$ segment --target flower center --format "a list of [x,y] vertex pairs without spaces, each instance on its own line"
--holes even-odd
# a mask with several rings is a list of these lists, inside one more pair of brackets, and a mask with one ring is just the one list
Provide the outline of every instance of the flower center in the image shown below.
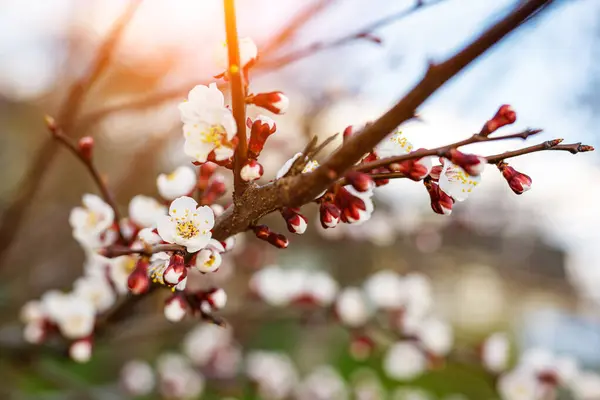
[[98,214],[92,211],[89,211],[87,216],[87,220],[86,222],[88,227],[90,228],[95,226],[100,222],[101,218]]
[[391,138],[390,140],[395,143],[399,145],[400,145],[400,147],[409,152],[411,152],[413,148],[413,146],[408,142],[406,138],[402,136],[402,132],[396,132]]
[[177,224],[176,231],[178,235],[185,239],[189,239],[198,235],[199,231],[197,227],[194,225],[192,221],[184,221],[180,222],[177,222]]
[[470,175],[469,175],[459,168],[455,168],[450,172],[449,179],[455,181],[464,186],[468,186],[468,188],[462,188],[462,192],[466,192],[470,193],[474,187],[478,185],[478,182],[472,179]]
[[201,140],[203,143],[212,144],[217,148],[222,146],[223,139],[226,133],[224,128],[220,125],[212,125],[208,130],[201,133]]

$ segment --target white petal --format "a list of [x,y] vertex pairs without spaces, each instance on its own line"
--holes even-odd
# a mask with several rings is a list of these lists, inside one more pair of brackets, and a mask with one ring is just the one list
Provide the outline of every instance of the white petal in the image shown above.
[[186,212],[193,213],[196,209],[198,204],[193,198],[186,196],[182,196],[172,201],[169,209],[169,213],[171,216],[180,218],[183,217]]
[[164,242],[173,243],[175,242],[176,227],[176,223],[168,216],[162,216],[157,219],[157,229],[158,233]]

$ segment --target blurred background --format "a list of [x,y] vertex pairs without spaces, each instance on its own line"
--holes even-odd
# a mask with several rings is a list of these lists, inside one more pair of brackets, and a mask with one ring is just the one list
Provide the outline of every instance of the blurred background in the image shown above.
[[[228,289],[229,303],[224,313],[243,349],[285,350],[302,373],[324,364],[332,365],[350,383],[356,371],[369,368],[389,394],[401,387],[419,387],[421,397],[399,394],[397,399],[495,399],[494,380],[475,362],[460,360],[492,332],[508,332],[517,352],[534,346],[573,356],[591,370],[600,370],[600,279],[599,234],[600,162],[597,154],[539,153],[516,159],[510,164],[533,178],[533,190],[516,197],[493,167],[484,172],[482,185],[448,217],[432,213],[424,186],[399,179],[376,191],[376,211],[372,219],[360,227],[344,226],[324,232],[318,224],[315,205],[302,209],[311,222],[305,235],[292,237],[289,249],[280,252],[248,235],[241,250],[230,256],[216,281]],[[86,171],[72,155],[52,142],[44,125],[44,113],[65,121],[65,132],[74,139],[90,134],[96,141],[96,160],[124,211],[134,194],[156,195],[156,176],[190,162],[184,154],[177,105],[194,85],[210,83],[219,71],[214,62],[214,50],[224,39],[222,2],[215,0],[145,0],[140,2],[112,0],[0,0],[0,206],[3,229],[0,235],[0,340],[0,378],[6,398],[124,398],[117,383],[121,366],[133,357],[151,362],[163,351],[179,349],[183,335],[199,321],[170,325],[160,313],[161,294],[150,296],[97,345],[93,360],[84,366],[43,354],[18,361],[8,349],[21,335],[17,316],[23,303],[51,289],[68,287],[81,272],[85,255],[71,236],[68,214],[86,192],[97,192]],[[274,118],[279,128],[262,155],[266,181],[315,134],[324,139],[350,125],[375,119],[419,80],[429,60],[444,60],[519,3],[513,0],[483,1],[463,0],[415,1],[359,0],[237,0],[239,33],[253,38],[259,49],[259,61],[251,73],[251,92],[282,90],[291,99],[288,113]],[[600,54],[600,1],[559,1],[498,45],[436,93],[419,111],[420,119],[401,128],[416,147],[436,146],[462,139],[478,131],[502,103],[512,105],[519,117],[511,129],[540,128],[545,131],[531,140],[535,143],[555,138],[598,146],[599,68],[595,61]],[[265,264],[328,271],[341,286],[358,286],[377,270],[390,269],[402,274],[416,271],[431,278],[438,313],[453,325],[458,359],[409,383],[394,382],[381,373],[380,360],[356,361],[348,354],[349,335],[343,328],[300,313],[292,316],[283,311],[243,312],[250,275]],[[65,111],[73,82],[85,83],[104,40],[129,6],[131,15],[100,78]],[[502,141],[473,147],[473,151],[488,155],[521,147],[524,143]],[[230,393],[207,380],[206,398],[223,398]],[[392,15],[370,32],[381,41],[351,36]],[[286,228],[278,216],[270,216],[267,223],[281,232]]]

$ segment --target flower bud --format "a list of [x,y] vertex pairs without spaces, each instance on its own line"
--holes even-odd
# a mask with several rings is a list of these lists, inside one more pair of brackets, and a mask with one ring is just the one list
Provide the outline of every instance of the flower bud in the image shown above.
[[271,232],[268,237],[267,240],[269,243],[278,248],[287,248],[289,244],[289,241],[284,235]]
[[221,175],[216,175],[210,182],[203,195],[202,202],[201,200],[202,205],[209,205],[214,203],[215,201],[226,193],[226,187],[224,179]]
[[463,153],[456,149],[451,149],[448,153],[448,157],[452,163],[460,167],[471,176],[477,176],[481,174],[485,168],[487,164],[487,160],[486,158],[470,154]]
[[89,136],[85,136],[78,140],[78,146],[80,154],[89,162],[92,158],[93,151],[94,147],[94,139]]
[[528,175],[521,173],[517,171],[512,167],[505,163],[501,163],[498,167],[502,173],[503,177],[504,177],[515,194],[519,195],[530,189],[532,184],[532,179]]
[[487,136],[495,131],[499,128],[513,123],[516,121],[516,113],[510,105],[502,105],[497,112],[493,118],[486,122],[480,133],[482,135]]
[[169,260],[169,264],[165,270],[163,275],[163,279],[166,284],[174,286],[180,283],[187,275],[187,269],[185,265],[184,257],[180,254],[174,253]]
[[217,168],[217,164],[208,161],[202,164],[201,163],[198,174],[197,189],[204,191],[208,187],[210,179],[216,170]]
[[196,258],[196,267],[201,273],[205,273],[216,272],[220,266],[222,262],[222,258],[221,254],[217,251],[213,249],[209,248],[204,248],[197,253]]
[[86,338],[75,341],[71,344],[69,348],[69,356],[75,361],[79,363],[84,363],[88,362],[91,358],[92,352],[92,342],[91,338]]
[[284,207],[281,212],[283,217],[286,221],[288,229],[291,233],[302,234],[306,231],[307,225],[307,219],[302,215],[298,213],[299,209]]
[[206,302],[209,306],[208,310],[202,310],[203,312],[208,313],[219,310],[225,307],[227,300],[227,295],[224,289],[220,288],[215,288],[206,292],[205,295]]
[[368,174],[356,171],[349,171],[345,176],[346,181],[355,189],[359,192],[366,192],[372,189],[374,185],[373,180]]
[[58,130],[58,127],[56,121],[52,116],[46,115],[44,117],[45,123],[47,127],[52,134],[56,134]]
[[225,252],[231,251],[234,247],[236,243],[236,239],[235,236],[231,236],[229,237],[223,241],[221,241],[221,243],[224,249],[224,253]]
[[176,293],[166,300],[164,308],[164,314],[167,320],[171,322],[177,322],[181,321],[187,312],[187,302],[183,296],[179,293]]
[[240,174],[241,177],[244,181],[249,182],[254,181],[262,177],[264,171],[262,165],[255,160],[252,159],[241,169]]
[[327,202],[322,202],[320,206],[320,220],[321,224],[324,229],[333,228],[339,224],[340,220],[340,216],[341,212],[333,203]]
[[440,189],[438,184],[434,182],[425,182],[425,186],[430,196],[431,203],[431,207],[434,212],[443,215],[451,215],[453,205],[455,200]]
[[273,91],[275,92],[261,93],[247,97],[247,103],[256,105],[276,114],[283,114],[287,111],[289,104],[289,100],[282,92],[278,91]]
[[339,218],[346,223],[352,223],[361,222],[369,219],[372,212],[372,203],[370,209],[364,199],[358,197],[352,194],[342,186],[336,193],[335,199],[335,203],[341,213]]
[[276,124],[271,118],[260,115],[252,122],[248,117],[247,124],[250,129],[251,129],[248,147],[248,157],[251,159],[257,159],[261,152],[269,136],[276,132]]
[[128,278],[128,287],[131,292],[136,295],[142,294],[148,291],[150,284],[150,280],[148,276],[148,270],[149,264],[147,258],[140,258],[137,263],[134,269]]
[[265,225],[264,225],[253,226],[253,230],[257,238],[258,238],[262,240],[267,240],[271,232],[269,228]]

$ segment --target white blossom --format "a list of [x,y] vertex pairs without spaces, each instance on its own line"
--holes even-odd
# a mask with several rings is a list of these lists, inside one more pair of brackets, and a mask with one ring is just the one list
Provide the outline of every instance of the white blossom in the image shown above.
[[296,391],[296,398],[299,400],[345,400],[349,398],[347,387],[345,382],[338,372],[330,366],[319,366],[305,378],[298,387]]
[[466,173],[463,169],[446,159],[443,159],[443,168],[439,180],[439,186],[442,191],[453,198],[457,201],[465,201],[469,195],[476,186],[478,186],[481,181],[481,176],[472,176]]
[[402,155],[410,153],[414,150],[414,146],[407,139],[403,134],[402,131],[396,131],[390,135],[385,139],[378,144],[375,149],[376,154],[381,158],[385,158],[389,157]]
[[155,385],[155,379],[153,371],[149,364],[140,360],[133,360],[125,364],[121,370],[120,377],[121,384],[130,395],[137,396],[143,396],[149,394],[153,389]]
[[101,313],[109,309],[116,301],[116,294],[105,277],[92,275],[79,278],[74,282],[73,289],[73,293],[77,296],[88,300],[95,308],[97,313]]
[[171,322],[178,322],[183,319],[187,312],[187,307],[185,302],[182,298],[178,296],[174,296],[166,301],[164,308],[164,314],[166,319]]
[[386,374],[391,378],[398,380],[411,380],[416,378],[425,371],[427,364],[426,358],[422,351],[414,344],[410,342],[396,342],[386,352],[383,363],[383,368]]
[[576,359],[568,356],[557,356],[548,350],[540,348],[533,348],[527,350],[520,359],[518,368],[532,371],[535,375],[543,372],[555,374],[561,385],[567,385],[577,376],[580,370]]
[[[296,153],[293,157],[286,161],[276,174],[276,178],[278,179],[284,176],[290,169],[296,160],[304,154],[301,153]],[[312,160],[308,160],[305,166],[302,171],[302,173],[306,173],[314,171],[320,164],[316,161]]]
[[372,315],[372,310],[364,293],[361,289],[354,287],[347,287],[340,292],[337,298],[335,306],[335,310],[338,317],[342,323],[350,327],[358,327],[364,325]]
[[246,358],[246,372],[249,378],[258,384],[259,392],[262,398],[269,400],[274,400],[285,399],[290,395],[298,380],[296,369],[291,360],[287,355],[283,353],[264,351],[251,351]]
[[306,280],[304,292],[306,293],[321,306],[328,306],[334,301],[339,290],[339,285],[330,275],[322,271],[318,271],[314,272],[310,272]]
[[225,160],[233,156],[234,148],[231,142],[237,131],[235,120],[230,109],[225,107],[223,95],[214,83],[209,86],[199,85],[190,91],[187,102],[183,102],[179,105],[185,140],[184,150],[187,155],[202,163],[207,161],[209,154],[214,151],[216,161]]
[[451,349],[453,342],[453,331],[449,324],[436,318],[429,317],[420,324],[418,329],[417,334],[424,348],[435,355],[442,356],[447,354]]
[[497,388],[502,400],[542,400],[540,397],[540,386],[536,376],[529,371],[521,369],[516,369],[508,373],[502,375],[498,381]]
[[253,274],[249,284],[255,292],[268,304],[275,306],[283,306],[289,304],[293,295],[295,295],[289,290],[291,281],[288,277],[287,273],[277,266],[271,266],[265,267]]
[[72,343],[69,348],[69,356],[75,361],[81,363],[85,363],[89,361],[91,357],[92,353],[92,345],[91,341],[87,339],[82,339],[84,340],[79,340]]
[[396,272],[389,270],[384,270],[377,272],[368,278],[364,285],[364,289],[371,302],[376,306],[385,309],[396,309],[401,308],[404,304],[406,294],[404,290],[402,278]]
[[222,263],[222,257],[219,251],[218,251],[213,248],[204,248],[197,253],[196,260],[196,267],[200,272],[205,273],[216,272]]
[[167,208],[156,200],[150,197],[141,195],[134,196],[129,204],[129,217],[138,227],[147,228],[155,227],[158,217],[167,214]]
[[70,212],[69,222],[73,230],[73,237],[85,248],[95,249],[107,246],[113,243],[117,237],[117,233],[112,227],[114,223],[114,210],[98,196],[90,194],[85,194],[82,199],[84,207],[76,207]]
[[35,320],[26,323],[23,332],[23,336],[25,340],[29,343],[36,344],[40,344],[44,340],[46,333],[44,320]]
[[160,380],[160,391],[163,396],[167,398],[182,399],[195,399],[199,398],[204,390],[205,383],[204,377],[194,370],[187,359],[178,354],[172,353],[168,353],[160,356],[157,362],[157,369]]
[[178,244],[186,247],[189,252],[196,252],[203,248],[208,244],[212,234],[210,231],[214,225],[214,214],[210,207],[206,206],[197,207],[198,205],[196,201],[189,197],[180,197],[173,201],[169,209],[169,216],[164,216],[158,219],[158,233],[165,242]]
[[49,319],[57,325],[62,335],[69,339],[77,339],[89,336],[93,331],[95,320],[95,307],[88,299],[82,298],[73,294],[65,294],[55,291],[51,291],[42,296],[41,300]]
[[509,341],[506,334],[498,332],[493,334],[486,339],[482,347],[482,360],[485,368],[492,372],[497,373],[504,371],[507,368],[509,360]]
[[39,321],[44,320],[45,316],[44,308],[41,302],[37,300],[30,300],[21,307],[20,314],[20,318],[22,322],[27,323]]
[[159,194],[166,200],[172,200],[182,196],[190,195],[194,191],[197,182],[197,178],[193,168],[186,166],[180,166],[171,173],[169,174],[160,174],[157,179],[157,186]]
[[212,324],[201,324],[189,332],[186,336],[183,342],[183,351],[185,355],[189,357],[193,364],[199,366],[203,366],[209,363],[218,350],[230,346],[232,339],[232,333],[231,329],[222,327]]

